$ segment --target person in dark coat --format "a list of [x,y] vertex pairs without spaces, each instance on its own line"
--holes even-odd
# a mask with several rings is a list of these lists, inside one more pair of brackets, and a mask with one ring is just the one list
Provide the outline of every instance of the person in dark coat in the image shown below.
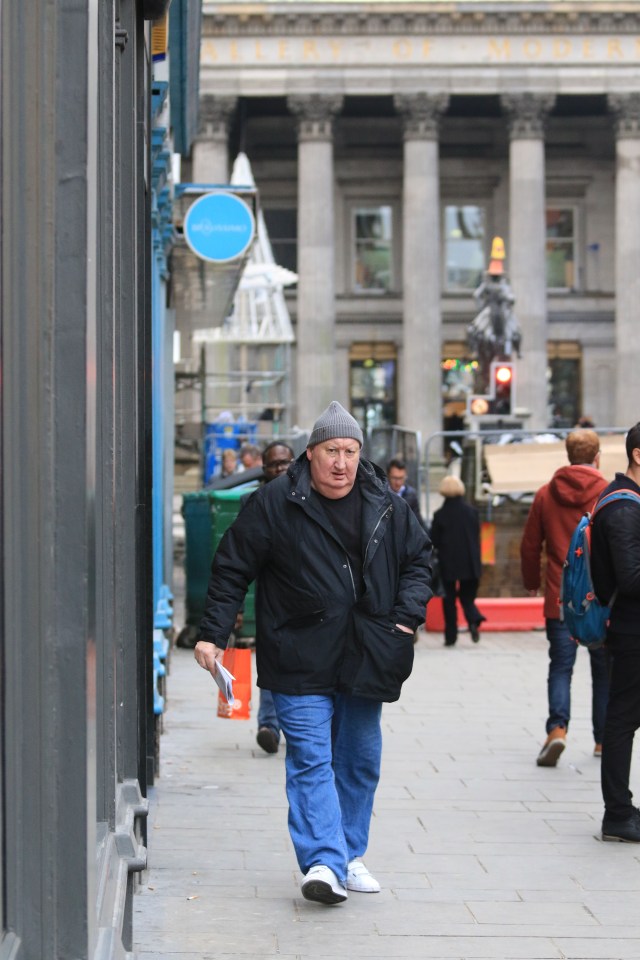
[[389,485],[392,491],[407,501],[421,525],[426,531],[427,527],[424,521],[421,513],[418,495],[416,489],[407,483],[407,472],[406,463],[400,457],[395,457],[388,462],[387,469],[387,477]]
[[[619,499],[598,511],[594,518],[592,535],[591,566],[595,591],[601,603],[612,606],[606,634],[606,649],[610,658],[610,685],[602,748],[601,781],[605,810],[602,826],[602,840],[640,843],[640,809],[634,805],[630,784],[630,777],[635,733],[640,727],[640,506],[631,500]],[[628,432],[625,441],[628,464],[625,474],[619,472],[603,492],[603,496],[623,489],[640,496],[640,423],[636,423]]]
[[478,511],[464,500],[465,488],[464,483],[454,475],[448,475],[442,481],[439,492],[445,499],[442,507],[434,512],[430,535],[439,560],[441,581],[444,592],[443,605],[445,624],[445,646],[456,644],[458,631],[456,601],[459,597],[473,642],[478,642],[480,624],[486,619],[475,604],[481,571],[480,526]]
[[430,589],[430,542],[407,503],[391,493],[381,469],[360,457],[363,435],[357,421],[334,400],[315,423],[306,451],[281,475],[259,489],[225,534],[214,557],[199,641],[194,652],[199,665],[214,675],[249,584],[256,579],[256,653],[259,688],[272,690],[278,720],[286,740],[286,785],[289,804],[289,829],[303,878],[301,890],[304,898],[327,904],[344,902],[348,891],[376,893],[381,887],[361,860],[366,848],[381,759],[381,702],[396,700],[413,664],[413,633],[424,620]]

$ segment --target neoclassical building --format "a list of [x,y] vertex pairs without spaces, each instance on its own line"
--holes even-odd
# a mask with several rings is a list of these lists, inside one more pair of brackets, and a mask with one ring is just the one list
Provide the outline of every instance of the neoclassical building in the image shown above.
[[277,259],[299,273],[298,285],[288,296],[296,332],[292,421],[306,427],[333,396],[350,405],[365,424],[399,423],[427,435],[443,427],[443,415],[462,409],[470,375],[466,328],[476,311],[472,294],[487,266],[493,235],[501,235],[523,341],[522,356],[516,363],[516,401],[533,427],[570,424],[580,415],[591,415],[598,425],[624,426],[640,418],[640,70],[640,3],[591,1],[477,2],[312,2],[204,3],[201,60],[201,129],[192,154],[191,181],[225,183],[232,158],[242,149],[250,159]]

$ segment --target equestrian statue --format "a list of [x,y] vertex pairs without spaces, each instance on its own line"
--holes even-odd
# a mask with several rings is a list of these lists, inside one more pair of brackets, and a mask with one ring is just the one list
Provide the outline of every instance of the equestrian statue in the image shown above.
[[479,311],[467,329],[467,341],[472,354],[479,362],[479,369],[476,378],[476,391],[481,392],[488,388],[490,377],[490,366],[493,360],[509,360],[515,355],[520,357],[521,335],[517,319],[513,310],[515,299],[504,272],[505,249],[503,240],[499,237],[494,237],[492,244],[490,263],[482,282],[473,293]]

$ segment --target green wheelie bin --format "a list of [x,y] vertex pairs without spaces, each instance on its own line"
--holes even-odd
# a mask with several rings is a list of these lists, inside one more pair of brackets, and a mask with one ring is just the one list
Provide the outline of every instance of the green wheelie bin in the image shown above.
[[[176,642],[183,647],[194,647],[198,637],[200,621],[203,615],[207,589],[213,556],[225,531],[233,522],[238,514],[242,497],[256,489],[257,484],[248,484],[231,489],[204,491],[184,494],[182,512],[185,522],[185,626]],[[245,599],[243,625],[239,637],[255,637],[255,588],[252,583]]]

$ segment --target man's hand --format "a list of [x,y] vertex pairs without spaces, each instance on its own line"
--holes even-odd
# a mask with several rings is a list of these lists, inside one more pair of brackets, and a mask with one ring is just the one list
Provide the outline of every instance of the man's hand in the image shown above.
[[194,650],[195,659],[202,668],[208,670],[213,677],[215,677],[216,669],[216,660],[222,661],[224,650],[209,642],[200,640],[197,643]]
[[414,630],[403,625],[397,624],[396,623],[396,628],[403,632],[410,634],[414,634]]

